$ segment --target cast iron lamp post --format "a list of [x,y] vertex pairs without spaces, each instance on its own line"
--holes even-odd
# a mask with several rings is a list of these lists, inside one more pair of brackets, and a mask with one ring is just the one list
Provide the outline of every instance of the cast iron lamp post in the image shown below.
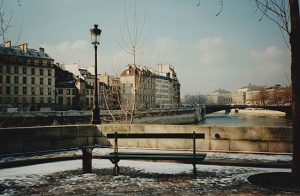
[[100,110],[98,104],[98,100],[97,75],[97,45],[99,45],[100,44],[99,39],[100,39],[100,35],[102,31],[101,29],[98,29],[98,25],[96,24],[95,24],[93,29],[90,29],[91,37],[92,44],[94,45],[95,53],[95,65],[94,82],[94,94],[93,101],[92,118],[91,123],[94,124],[101,124],[100,115]]

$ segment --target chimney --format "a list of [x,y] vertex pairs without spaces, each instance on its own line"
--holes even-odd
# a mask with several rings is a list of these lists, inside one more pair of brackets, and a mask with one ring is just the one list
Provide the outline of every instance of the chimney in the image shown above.
[[43,47],[39,47],[39,51],[41,52],[45,52],[45,49]]
[[21,48],[26,54],[28,50],[28,44],[26,43],[24,43],[17,46],[17,47]]
[[5,44],[6,49],[7,48],[11,48],[11,41],[6,41]]

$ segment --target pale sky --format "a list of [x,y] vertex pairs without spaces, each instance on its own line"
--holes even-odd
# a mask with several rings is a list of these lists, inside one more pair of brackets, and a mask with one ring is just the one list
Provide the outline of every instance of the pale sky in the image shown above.
[[287,85],[290,81],[290,53],[277,26],[266,18],[259,22],[260,15],[253,0],[224,0],[223,12],[219,16],[215,16],[219,9],[219,0],[200,0],[200,6],[198,0],[21,0],[21,6],[18,5],[16,0],[3,0],[7,11],[13,11],[13,17],[7,37],[15,45],[22,27],[21,35],[18,44],[26,42],[32,48],[44,47],[46,52],[57,62],[68,64],[77,63],[83,67],[94,65],[94,50],[90,40],[90,29],[97,23],[102,30],[101,43],[98,48],[98,73],[118,74],[128,64],[133,63],[132,57],[119,47],[118,43],[122,43],[121,32],[126,32],[125,23],[125,14],[130,29],[133,25],[135,4],[140,27],[145,20],[145,24],[140,43],[145,43],[143,47],[137,51],[137,63],[152,67],[159,63],[169,63],[174,66],[180,80],[182,93],[206,94],[220,88],[233,91],[250,83],[258,85],[271,85],[280,84]]

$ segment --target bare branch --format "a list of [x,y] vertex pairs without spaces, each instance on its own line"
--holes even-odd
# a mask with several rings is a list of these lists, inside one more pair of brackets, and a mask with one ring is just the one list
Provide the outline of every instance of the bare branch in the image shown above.
[[10,25],[12,18],[13,14],[11,10],[10,15],[7,20],[6,17],[7,19],[6,15],[6,11],[5,9],[3,0],[2,0],[0,6],[0,35],[2,38],[3,44],[5,43],[6,39],[6,34],[8,30],[11,26]]
[[276,24],[284,31],[289,34],[290,34],[289,21],[289,16],[288,12],[289,12],[288,8],[286,7],[284,1],[286,0],[281,0],[281,2],[280,6],[278,1],[270,0],[255,0],[257,7],[261,12],[263,14],[260,18],[259,21],[261,21],[265,16]]
[[20,39],[22,32],[22,24],[20,30],[20,31],[17,39],[15,45],[18,45],[18,43]]
[[215,15],[218,16],[219,16],[223,9],[223,0],[219,0],[219,4],[220,8],[217,14]]
[[[3,45],[6,41],[6,35],[8,31],[8,29],[12,26],[10,25],[12,20],[13,15],[13,11],[10,12],[9,16],[6,15],[6,10],[4,4],[4,0],[1,0],[0,7],[0,36],[2,39]],[[21,6],[21,0],[17,0],[18,5]],[[20,36],[21,32],[19,35]]]

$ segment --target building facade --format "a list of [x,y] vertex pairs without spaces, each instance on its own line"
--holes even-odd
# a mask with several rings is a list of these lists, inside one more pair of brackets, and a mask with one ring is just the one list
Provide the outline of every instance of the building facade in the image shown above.
[[74,109],[80,109],[78,100],[78,91],[76,87],[76,81],[72,73],[62,69],[59,65],[60,64],[56,64],[54,65],[55,69],[55,105],[56,105],[55,109],[59,110]]
[[142,109],[157,108],[169,108],[176,107],[180,106],[180,84],[173,66],[168,64],[160,64],[153,68],[153,70],[147,67],[135,67],[130,65],[124,70],[122,72],[120,76],[120,88],[122,104],[124,107],[127,106],[131,107],[135,98],[135,103],[137,107]]
[[177,75],[173,66],[169,64],[159,64],[154,67],[156,82],[156,106],[159,108],[164,108],[179,107],[181,102],[180,99],[180,84]]
[[121,103],[121,107],[126,110],[130,110],[134,107],[137,109],[144,109],[155,108],[155,79],[152,73],[149,69],[136,67],[136,66],[129,65],[126,69],[121,72],[120,77],[120,91]]
[[97,75],[98,79],[100,82],[100,89],[99,94],[104,103],[105,108],[112,109],[120,109],[121,99],[120,98],[120,80],[118,76],[115,76],[109,75],[105,73],[106,74],[99,74]]
[[291,89],[291,85],[283,86],[276,84],[278,85],[270,86],[271,87],[264,86],[260,86],[249,84],[250,85],[241,88],[236,91],[233,95],[233,103],[236,104],[258,105],[291,105],[292,95]]
[[260,90],[258,89],[266,88],[263,86],[252,85],[251,83],[246,86],[242,87],[235,92],[233,93],[232,98],[232,103],[235,104],[249,104],[255,100],[253,99],[256,95],[256,93]]
[[171,108],[172,106],[173,90],[172,81],[168,74],[167,76],[161,75],[155,75],[155,88],[156,86],[155,93],[155,98],[156,108]]
[[224,89],[219,89],[214,91],[208,95],[207,96],[207,103],[210,104],[231,104],[232,102],[232,94],[231,92]]
[[27,43],[21,44],[17,46],[12,46],[11,41],[7,41],[4,45],[0,45],[0,105],[3,107],[17,107],[23,110],[35,110],[39,107],[49,106],[55,102],[55,81],[54,60],[45,52],[44,48],[40,48],[37,50],[29,48]]

